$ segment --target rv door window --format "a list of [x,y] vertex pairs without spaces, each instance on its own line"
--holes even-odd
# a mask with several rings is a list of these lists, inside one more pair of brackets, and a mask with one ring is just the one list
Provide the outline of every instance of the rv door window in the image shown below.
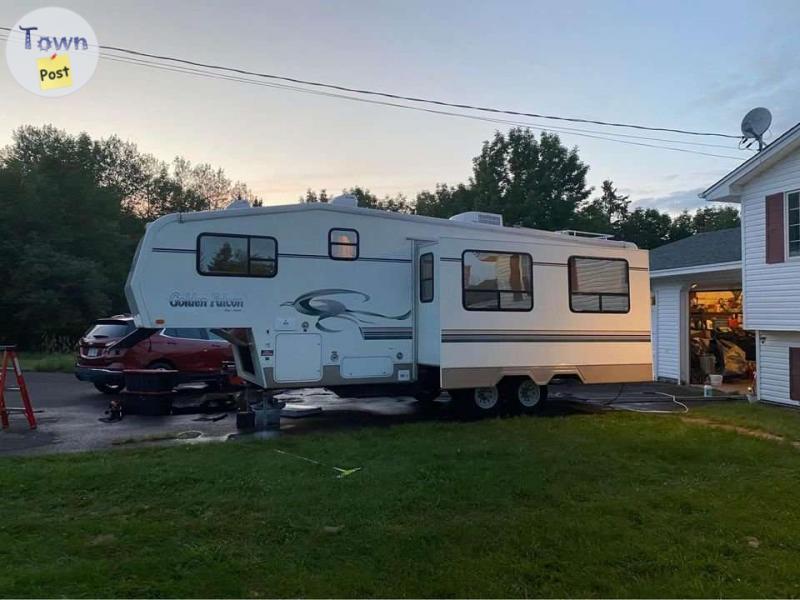
[[270,237],[238,235],[201,234],[198,238],[197,267],[198,272],[203,275],[254,277],[274,277],[277,272],[277,243],[275,239]]
[[359,235],[357,231],[352,229],[331,229],[329,232],[329,257],[338,260],[357,260],[359,253]]
[[434,262],[432,253],[426,253],[421,255],[419,261],[420,283],[420,302],[425,303],[432,302],[434,298]]
[[574,312],[607,313],[627,313],[630,308],[629,281],[629,272],[627,260],[621,259],[603,259],[584,257],[571,257],[568,262],[569,268],[570,308]]
[[465,251],[462,256],[462,297],[463,305],[466,310],[503,311],[531,311],[533,306],[532,273],[532,257],[528,254],[499,252]]

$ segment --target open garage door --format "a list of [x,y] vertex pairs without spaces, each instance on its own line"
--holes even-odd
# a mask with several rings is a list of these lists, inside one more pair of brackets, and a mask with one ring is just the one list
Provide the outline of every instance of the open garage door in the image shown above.
[[751,385],[756,368],[756,343],[754,333],[743,329],[743,297],[741,289],[720,289],[718,290],[690,290],[688,295],[689,307],[689,352],[690,382],[699,384],[709,383],[713,376],[722,376],[723,386],[745,390]]

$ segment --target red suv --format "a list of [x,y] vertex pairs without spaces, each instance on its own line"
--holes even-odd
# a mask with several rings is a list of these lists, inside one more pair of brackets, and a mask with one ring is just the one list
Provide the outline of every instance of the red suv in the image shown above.
[[233,354],[229,343],[205,329],[195,328],[165,328],[125,349],[113,345],[137,330],[132,317],[122,315],[95,321],[79,342],[79,354],[74,373],[79,380],[92,382],[99,391],[109,394],[119,393],[124,387],[124,369],[174,369],[180,372],[179,377],[180,382],[196,381],[225,382],[233,366]]

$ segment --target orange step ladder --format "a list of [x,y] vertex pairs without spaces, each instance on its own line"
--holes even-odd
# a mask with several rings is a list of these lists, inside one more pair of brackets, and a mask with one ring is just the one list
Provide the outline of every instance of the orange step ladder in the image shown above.
[[[37,423],[24,378],[16,353],[16,346],[10,345],[0,346],[0,348],[3,352],[2,365],[2,369],[0,372],[0,419],[3,429],[9,429],[9,412],[23,412],[27,419],[30,429],[36,429]],[[22,407],[7,407],[5,401],[5,391],[16,391],[20,393],[23,405]],[[17,386],[6,388],[6,382],[8,378],[8,371],[13,370],[16,378]]]

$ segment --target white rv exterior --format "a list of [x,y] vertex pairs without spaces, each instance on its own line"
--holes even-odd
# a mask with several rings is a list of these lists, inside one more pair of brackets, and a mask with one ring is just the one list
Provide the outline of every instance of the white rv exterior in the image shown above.
[[150,224],[138,250],[125,291],[139,328],[196,327],[222,329],[239,342],[235,352],[239,376],[263,388],[328,387],[397,384],[448,390],[490,388],[510,377],[529,379],[544,387],[556,375],[575,375],[585,382],[643,381],[652,379],[648,253],[626,243],[488,224],[486,215],[447,220],[326,204],[296,205],[168,215]]

